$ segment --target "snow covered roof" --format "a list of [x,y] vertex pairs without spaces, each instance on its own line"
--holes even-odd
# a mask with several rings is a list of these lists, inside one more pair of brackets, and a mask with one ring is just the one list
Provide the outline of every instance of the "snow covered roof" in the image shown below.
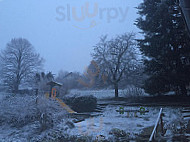
[[62,86],[62,84],[54,81],[51,81],[47,83],[47,85],[54,86]]

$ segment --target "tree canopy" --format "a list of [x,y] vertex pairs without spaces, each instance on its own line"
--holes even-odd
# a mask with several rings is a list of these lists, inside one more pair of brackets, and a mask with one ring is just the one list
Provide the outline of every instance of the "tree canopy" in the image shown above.
[[135,48],[136,46],[136,42],[134,39],[134,34],[132,33],[128,33],[126,34],[120,35],[113,39],[109,40],[107,40],[107,36],[103,36],[100,40],[100,42],[96,45],[94,49],[94,53],[92,55],[94,60],[98,65],[101,70],[101,72],[107,75],[110,82],[114,85],[115,91],[115,97],[118,97],[118,84],[121,80],[125,73],[126,73],[134,69],[137,64],[137,56]]
[[9,87],[10,90],[11,88],[11,91],[16,92],[19,90],[19,87],[21,84],[30,80],[34,77],[35,73],[39,71],[40,70],[42,66],[43,60],[38,53],[35,52],[34,48],[31,44],[27,39],[19,38],[14,38],[7,44],[6,48],[2,51],[0,55],[1,65],[1,75],[3,79],[4,84]]
[[190,66],[189,62],[190,56],[190,38],[187,33],[180,9],[177,2],[173,0],[144,0],[144,2],[140,4],[138,8],[140,16],[137,20],[136,24],[142,31],[143,36],[144,34],[144,39],[139,40],[139,46],[141,51],[146,57],[144,61],[145,67],[145,71],[149,77],[146,81],[144,87],[146,91],[151,94],[162,94],[170,91],[174,91],[178,94],[186,95],[187,93],[186,87],[190,81],[189,70],[190,72]]

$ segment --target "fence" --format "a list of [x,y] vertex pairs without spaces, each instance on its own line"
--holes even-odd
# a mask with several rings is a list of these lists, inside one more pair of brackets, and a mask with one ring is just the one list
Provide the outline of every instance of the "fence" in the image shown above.
[[184,108],[182,111],[182,115],[185,121],[186,120],[190,120],[190,108],[188,107]]

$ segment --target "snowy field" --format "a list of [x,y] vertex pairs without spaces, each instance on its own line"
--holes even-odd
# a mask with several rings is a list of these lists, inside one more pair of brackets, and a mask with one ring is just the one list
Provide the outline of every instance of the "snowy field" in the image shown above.
[[[72,122],[73,118],[67,118],[65,110],[59,106],[57,102],[53,101],[49,101],[42,99],[42,101],[36,108],[35,101],[35,97],[31,96],[12,96],[12,97],[5,95],[0,95],[0,115],[3,116],[2,122],[3,122],[0,128],[0,142],[20,142],[32,140],[35,141],[45,136],[54,135],[61,135],[66,133],[72,136],[91,136],[94,140],[97,136],[102,135],[107,139],[111,138],[110,131],[114,128],[122,130],[127,134],[128,138],[133,140],[141,134],[145,128],[152,127],[154,126],[161,106],[159,107],[145,107],[145,109],[149,111],[144,114],[137,113],[131,112],[125,112],[122,114],[116,111],[122,106],[125,110],[139,111],[140,107],[134,107],[122,105],[99,105],[102,109],[101,112],[94,112],[90,114],[100,114],[94,117],[85,119],[86,120],[76,123],[74,123],[74,127],[66,126],[68,125],[68,121]],[[164,138],[171,139],[174,134],[175,135],[177,129],[181,129],[182,116],[181,113],[182,107],[162,107],[164,114],[163,120],[164,122],[164,126],[167,130]],[[57,124],[52,128],[47,130],[41,133],[39,132],[40,124],[37,118],[35,121],[28,122],[28,119],[26,119],[27,123],[22,127],[13,127],[18,124],[11,120],[14,118],[18,118],[18,122],[25,124],[25,119],[28,116],[37,116],[39,111],[42,112],[50,112],[53,120]],[[114,90],[85,90],[81,91],[77,90],[73,90],[70,92],[70,96],[75,95],[80,96],[93,95],[99,99],[106,98],[114,98]],[[127,90],[119,90],[121,96],[125,97],[128,92]],[[62,134],[53,134],[57,132]],[[12,126],[8,124],[12,124]]]
[[0,92],[0,102],[6,95],[10,95],[5,93]]
[[[100,99],[113,98],[115,95],[114,89],[107,89],[103,90],[71,90],[69,94],[67,95],[70,96],[85,96],[92,95],[97,98]],[[121,90],[120,88],[119,93],[119,97],[123,97],[138,96],[147,96],[146,92],[145,94],[143,90],[138,91],[138,94],[136,91],[129,89],[125,89]]]
[[[156,119],[157,119],[160,107],[146,107],[146,110],[149,110],[149,112],[144,114],[137,113],[135,117],[134,111],[129,113],[129,115],[126,111],[123,115],[116,111],[120,106],[106,106],[104,110],[102,115],[97,117],[87,119],[84,121],[76,124],[77,127],[70,132],[73,134],[84,135],[89,135],[93,137],[95,137],[101,135],[106,136],[104,137],[109,138],[109,133],[111,129],[116,128],[123,130],[128,134],[131,139],[133,139],[141,133],[143,129],[148,127],[152,127],[155,125]],[[167,133],[166,133],[168,137],[172,136],[172,131],[170,127],[174,125],[172,124],[179,125],[176,121],[181,119],[180,110],[183,108],[173,108],[165,107],[164,106],[163,111],[165,115],[164,120],[165,127],[168,129]],[[139,110],[139,107],[127,107],[126,105],[125,109],[130,110]]]
[[[48,100],[47,98],[43,97],[39,97],[38,99],[38,103],[36,103],[36,96],[22,95],[18,94],[14,95],[10,95],[6,94],[6,97],[2,97],[0,101],[0,142],[26,142],[30,140],[34,139],[38,136],[43,134],[42,132],[41,134],[42,128],[42,114],[47,114],[46,118],[47,122],[46,124],[47,130],[60,129],[56,127],[59,125],[57,124],[63,123],[62,128],[63,129],[65,129],[66,125],[64,123],[68,121],[67,117],[65,116],[68,114],[56,101],[52,100]],[[54,122],[53,127],[49,127],[51,126],[51,122]],[[45,130],[44,133],[46,132]]]

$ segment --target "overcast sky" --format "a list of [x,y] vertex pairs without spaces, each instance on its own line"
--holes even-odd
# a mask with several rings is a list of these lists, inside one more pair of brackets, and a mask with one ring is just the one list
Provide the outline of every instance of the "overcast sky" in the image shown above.
[[[93,46],[98,42],[101,35],[107,34],[110,38],[123,33],[132,31],[138,33],[139,29],[133,24],[138,16],[136,8],[143,0],[80,0],[0,0],[0,49],[4,49],[6,45],[11,39],[20,37],[28,39],[35,48],[38,53],[45,59],[45,63],[44,68],[46,72],[51,71],[57,74],[59,70],[74,71],[83,72],[85,68],[90,62],[92,58],[90,54],[93,52]],[[139,33],[136,37],[140,37]]]

